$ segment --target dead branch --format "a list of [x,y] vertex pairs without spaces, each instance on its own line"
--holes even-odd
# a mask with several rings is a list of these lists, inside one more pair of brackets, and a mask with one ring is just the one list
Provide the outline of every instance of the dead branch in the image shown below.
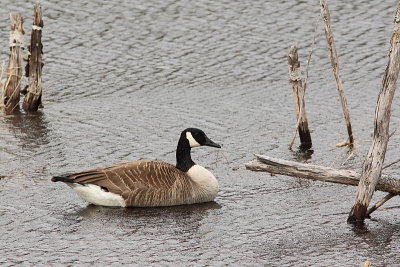
[[[337,169],[329,167],[322,166],[291,161],[271,157],[263,155],[255,155],[257,159],[245,164],[246,168],[253,171],[268,172],[272,174],[279,174],[320,181],[325,182],[339,183],[341,184],[357,186],[360,181],[360,174],[352,170]],[[400,179],[398,179],[384,175],[379,181],[375,189],[385,192],[396,194],[400,194]]]
[[339,64],[337,52],[332,30],[331,27],[331,23],[330,14],[327,3],[327,0],[320,0],[320,6],[321,16],[324,20],[325,30],[326,37],[329,50],[329,55],[331,62],[332,67],[334,76],[336,82],[336,86],[339,96],[341,102],[343,114],[345,119],[349,138],[349,147],[353,150],[354,142],[352,128],[350,120],[349,110],[348,109],[343,86],[339,74]]
[[396,196],[396,194],[390,193],[383,198],[367,211],[366,216],[369,217],[372,212],[373,212],[381,206],[386,202],[395,196]]
[[391,105],[394,95],[400,67],[400,2],[399,0],[394,22],[396,26],[391,38],[391,46],[389,54],[389,61],[384,76],[375,111],[374,130],[374,137],[369,150],[365,158],[362,170],[361,179],[359,183],[357,195],[355,202],[349,214],[348,221],[352,223],[362,223],[367,215],[367,209],[381,175],[382,167],[385,157],[389,135],[389,124],[391,112]]

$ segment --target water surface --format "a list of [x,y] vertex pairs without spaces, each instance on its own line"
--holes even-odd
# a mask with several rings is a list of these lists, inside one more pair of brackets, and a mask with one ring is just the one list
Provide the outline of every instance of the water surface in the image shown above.
[[[367,221],[365,228],[355,229],[345,222],[355,198],[356,187],[301,180],[296,178],[246,171],[244,165],[257,153],[293,160],[304,161],[301,154],[287,150],[295,123],[291,88],[288,82],[287,47],[298,44],[303,71],[313,42],[315,24],[319,16],[319,4],[314,1],[142,1],[66,1],[42,0],[44,19],[44,109],[36,114],[0,115],[0,247],[1,266],[26,265],[130,265],[225,266],[359,266],[368,259],[376,266],[394,266],[400,262],[400,221],[398,217],[400,201],[396,198],[374,213],[373,220]],[[356,155],[347,161],[346,150],[334,145],[346,139],[346,130],[328,58],[323,28],[320,20],[310,70],[306,101],[314,152],[309,163],[359,170],[371,140],[375,104],[386,65],[396,1],[379,2],[359,1],[340,3],[331,0],[330,7],[341,66],[340,70],[346,94],[358,149]],[[174,163],[176,144],[180,131],[188,127],[202,128],[212,140],[224,144],[221,150],[206,147],[193,150],[193,159],[213,172],[219,180],[221,189],[215,203],[163,208],[122,209],[91,206],[78,198],[66,185],[50,183],[50,176],[137,159],[159,159]],[[1,59],[7,59],[9,22],[7,13],[21,11],[26,19],[25,28],[29,32],[33,7],[28,1],[0,1]],[[397,160],[400,140],[398,132],[390,140],[386,162]],[[400,124],[399,96],[395,96],[390,130],[396,130]],[[384,170],[397,177],[400,172],[399,165]],[[374,202],[385,195],[377,191]]]

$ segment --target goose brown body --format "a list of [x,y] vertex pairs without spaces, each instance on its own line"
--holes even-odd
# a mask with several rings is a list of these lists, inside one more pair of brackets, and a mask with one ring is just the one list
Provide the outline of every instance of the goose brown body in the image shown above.
[[123,163],[109,167],[95,169],[68,175],[68,178],[81,185],[92,184],[99,186],[106,191],[122,196],[126,207],[143,207],[166,206],[178,205],[205,202],[213,200],[215,196],[213,192],[209,192],[201,185],[192,180],[188,174],[178,169],[174,165],[161,161],[156,161],[142,160],[131,162]]
[[208,138],[203,131],[195,128],[188,128],[181,133],[176,152],[177,164],[173,165],[162,161],[144,160],[122,163],[113,166],[101,168],[65,175],[52,177],[52,181],[56,182],[60,181],[65,183],[75,190],[80,197],[89,202],[98,205],[108,206],[141,207],[168,206],[188,204],[212,201],[216,197],[218,190],[218,182],[212,173],[206,169],[194,163],[191,157],[190,152],[192,147],[203,146],[208,146],[222,148]]

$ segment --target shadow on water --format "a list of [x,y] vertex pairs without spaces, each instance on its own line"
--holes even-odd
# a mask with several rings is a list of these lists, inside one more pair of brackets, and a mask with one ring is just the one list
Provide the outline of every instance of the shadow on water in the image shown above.
[[4,122],[8,127],[10,131],[20,142],[22,148],[30,151],[36,149],[41,146],[49,143],[48,137],[49,135],[49,131],[48,122],[45,115],[42,111],[38,111],[33,113],[24,113],[17,111],[12,114],[8,114],[4,116]]
[[80,216],[85,219],[95,219],[101,217],[128,217],[126,218],[139,217],[143,218],[145,217],[150,218],[154,217],[154,218],[162,216],[165,217],[181,217],[187,215],[192,215],[201,216],[205,214],[210,210],[220,209],[222,206],[215,202],[209,202],[203,203],[189,205],[173,206],[169,207],[133,208],[126,208],[110,207],[98,206],[90,204],[86,207],[79,210],[72,215]]
[[380,219],[372,219],[367,221],[363,224],[358,224],[350,225],[355,236],[357,244],[365,244],[371,249],[371,253],[375,253],[378,252],[383,255],[387,254],[391,252],[393,242],[399,239],[400,233],[400,224],[394,224],[389,221]]
[[148,234],[148,238],[159,233],[159,229],[163,229],[163,231],[172,234],[183,234],[182,238],[185,238],[185,234],[198,232],[203,223],[201,222],[209,216],[210,211],[221,209],[222,206],[215,202],[197,204],[166,207],[140,208],[119,208],[90,205],[75,212],[64,215],[61,225],[65,232],[71,232],[86,231],[94,225],[101,227],[102,231],[118,235],[134,234],[140,232]]
[[306,162],[311,159],[314,152],[314,150],[310,149],[302,149],[300,146],[297,151],[292,151],[293,159],[294,160],[300,162]]
[[5,114],[0,117],[0,135],[3,141],[0,153],[0,157],[3,164],[2,172],[11,177],[15,177],[19,176],[24,177],[28,175],[31,177],[42,177],[44,171],[52,162],[52,158],[51,154],[55,149],[47,149],[50,145],[52,139],[50,136],[52,133],[47,116],[41,111],[30,113],[24,113],[20,111],[16,111],[11,114]]

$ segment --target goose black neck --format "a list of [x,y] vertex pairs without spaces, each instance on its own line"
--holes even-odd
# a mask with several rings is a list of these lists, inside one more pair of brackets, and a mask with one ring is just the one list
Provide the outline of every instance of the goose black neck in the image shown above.
[[183,134],[179,140],[176,152],[176,159],[177,161],[176,168],[184,172],[187,172],[195,163],[192,161],[191,156],[191,148],[188,141],[185,136],[184,137]]

